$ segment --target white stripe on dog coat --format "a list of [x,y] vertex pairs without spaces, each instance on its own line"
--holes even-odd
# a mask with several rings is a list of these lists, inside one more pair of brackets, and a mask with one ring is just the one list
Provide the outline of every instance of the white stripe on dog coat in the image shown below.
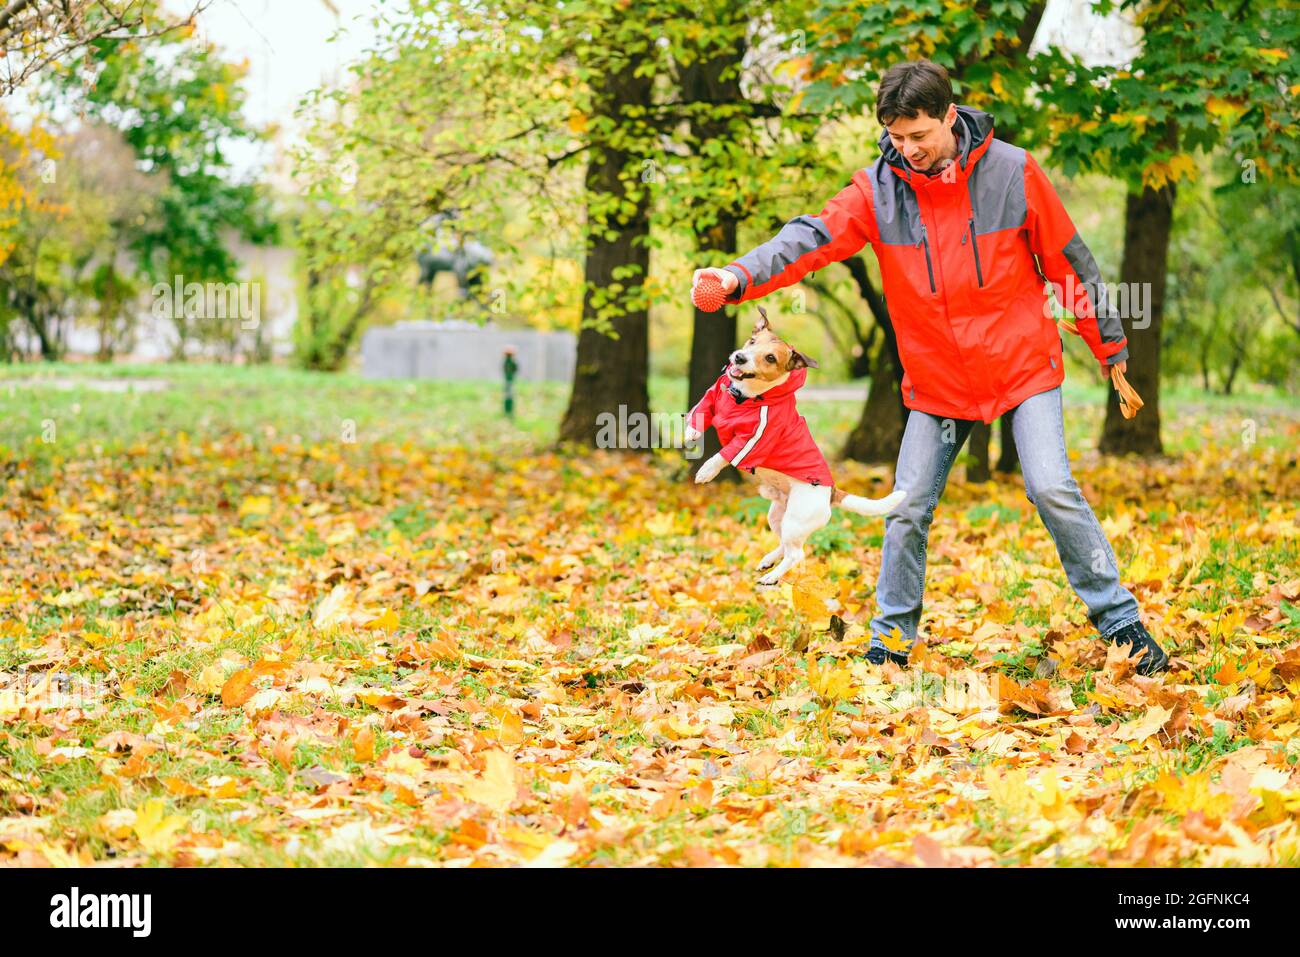
[[763,406],[760,410],[760,419],[755,433],[732,461],[731,464],[738,467],[743,459],[753,448],[757,444],[763,433],[767,423],[768,411],[768,406]]

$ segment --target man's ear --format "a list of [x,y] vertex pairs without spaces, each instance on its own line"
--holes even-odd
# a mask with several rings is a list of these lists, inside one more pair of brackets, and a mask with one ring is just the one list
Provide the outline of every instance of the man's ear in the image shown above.
[[753,328],[753,333],[756,334],[761,331],[768,329],[770,326],[765,309],[761,306],[757,306],[761,317],[755,324]]
[[792,350],[790,358],[787,365],[787,370],[790,371],[805,367],[815,369],[819,368],[818,363],[813,359],[804,355],[796,350]]

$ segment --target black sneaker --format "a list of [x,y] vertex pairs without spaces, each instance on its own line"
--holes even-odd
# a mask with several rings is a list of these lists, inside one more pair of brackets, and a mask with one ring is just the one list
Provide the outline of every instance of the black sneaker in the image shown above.
[[1152,676],[1168,669],[1168,656],[1149,634],[1140,621],[1131,623],[1103,638],[1120,646],[1130,645],[1129,658],[1134,657],[1146,649],[1135,669],[1136,673],[1143,676]]
[[867,653],[866,660],[873,665],[882,665],[887,659],[902,667],[906,667],[908,663],[908,655],[904,653],[894,652],[882,647],[871,647]]

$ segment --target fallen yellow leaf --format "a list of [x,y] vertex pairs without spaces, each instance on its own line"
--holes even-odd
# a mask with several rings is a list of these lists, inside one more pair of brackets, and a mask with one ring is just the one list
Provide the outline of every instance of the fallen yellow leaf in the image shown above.
[[464,786],[463,790],[466,798],[500,812],[507,810],[515,801],[518,788],[517,770],[513,759],[503,751],[493,749],[484,754],[486,766],[482,775]]

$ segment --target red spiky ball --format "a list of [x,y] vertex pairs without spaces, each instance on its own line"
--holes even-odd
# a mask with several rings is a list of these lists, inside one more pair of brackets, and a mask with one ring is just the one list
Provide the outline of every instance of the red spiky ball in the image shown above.
[[693,303],[700,309],[707,312],[717,311],[725,302],[727,297],[720,282],[717,277],[711,274],[704,274],[694,286],[692,293]]

